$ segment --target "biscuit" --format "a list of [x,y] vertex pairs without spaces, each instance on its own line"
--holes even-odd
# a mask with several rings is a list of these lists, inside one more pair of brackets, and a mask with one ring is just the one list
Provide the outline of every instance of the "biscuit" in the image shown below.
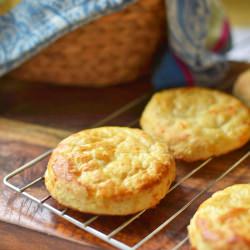
[[233,91],[234,95],[238,97],[244,103],[249,107],[250,107],[250,69],[248,69],[248,70],[244,72],[239,76],[234,85]]
[[168,150],[165,143],[157,142],[149,135],[142,130],[123,127],[102,127],[98,128],[85,130],[72,135],[60,142],[51,155],[45,175],[45,184],[52,197],[64,206],[83,212],[95,214],[112,215],[125,215],[135,213],[144,209],[154,207],[166,194],[171,184],[175,177],[175,164],[174,159]]
[[148,103],[141,117],[140,124],[144,131],[155,137],[165,140],[168,144],[176,159],[187,161],[203,160],[213,156],[221,155],[238,148],[247,143],[250,137],[250,110],[242,104],[239,100],[227,94],[214,90],[196,87],[194,88],[180,88],[163,91],[155,94]]
[[250,184],[237,184],[229,187],[221,191],[219,191],[214,194],[200,206],[191,220],[188,230],[189,237],[192,249],[201,250],[250,250]]

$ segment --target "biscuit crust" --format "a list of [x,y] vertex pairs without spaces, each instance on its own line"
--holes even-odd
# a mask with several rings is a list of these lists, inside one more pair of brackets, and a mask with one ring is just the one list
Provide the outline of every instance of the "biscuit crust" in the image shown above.
[[240,147],[249,141],[250,135],[250,110],[234,97],[219,91],[203,88],[196,87],[194,88],[181,88],[166,90],[155,94],[148,103],[141,117],[140,123],[143,130],[155,137],[161,138],[167,142],[176,159],[187,161],[203,160],[213,156],[221,155]]
[[45,177],[45,184],[52,197],[56,199],[60,204],[82,212],[97,214],[118,215],[123,215],[135,213],[141,210],[155,206],[166,194],[171,184],[175,177],[175,164],[174,159],[168,150],[165,143],[156,142],[152,137],[141,130],[122,127],[102,127],[98,128],[85,130],[70,136],[62,141],[53,152],[49,161]]
[[192,249],[203,250],[250,250],[250,184],[237,184],[229,187],[212,195],[212,197],[205,201],[199,208],[191,220],[188,230],[190,242],[192,246]]

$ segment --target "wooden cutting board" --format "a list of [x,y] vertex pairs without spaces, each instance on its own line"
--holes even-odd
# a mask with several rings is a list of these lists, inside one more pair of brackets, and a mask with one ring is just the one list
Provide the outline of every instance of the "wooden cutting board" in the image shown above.
[[[62,139],[74,131],[90,126],[103,119],[109,114],[142,95],[150,90],[149,85],[140,83],[127,86],[123,86],[97,90],[73,88],[61,88],[43,85],[35,85],[21,84],[14,82],[5,81],[1,84],[0,103],[1,101],[0,120],[0,244],[0,250],[27,249],[113,249],[113,247],[67,222],[26,198],[4,186],[2,182],[3,176],[57,144]],[[189,201],[203,188],[222,173],[249,150],[249,144],[243,148],[230,154],[214,159],[165,198],[156,208],[148,210],[137,220],[116,236],[120,240],[130,245],[133,245],[147,235]],[[195,202],[171,223],[159,233],[141,247],[143,249],[167,249],[172,247],[186,236],[186,227],[192,215],[201,201],[210,196],[212,192],[235,183],[248,183],[250,179],[250,160],[248,157],[231,173]],[[138,118],[146,102],[146,99],[110,121],[104,125],[126,125]],[[106,233],[111,231],[130,217],[113,217],[103,216],[93,223],[93,227]],[[18,185],[22,186],[43,172],[46,166],[46,161],[40,163],[34,168],[14,180]],[[196,167],[199,163],[188,164],[178,163],[177,172],[178,176],[177,181]],[[45,192],[42,182],[33,189],[37,196]],[[88,219],[88,215],[70,212],[81,220]],[[183,249],[189,248],[187,243]]]

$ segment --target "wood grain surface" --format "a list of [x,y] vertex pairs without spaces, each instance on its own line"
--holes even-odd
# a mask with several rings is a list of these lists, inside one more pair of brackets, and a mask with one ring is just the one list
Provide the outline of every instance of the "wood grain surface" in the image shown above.
[[[31,85],[5,81],[0,86],[1,117],[0,122],[0,226],[0,250],[11,249],[37,249],[41,250],[62,249],[114,249],[114,248],[93,236],[81,230],[24,197],[14,192],[2,184],[2,179],[6,174],[54,146],[63,138],[73,131],[92,125],[112,112],[137,97],[150,90],[149,85],[140,83],[127,86],[123,86],[106,89],[98,89],[60,88],[44,85]],[[165,197],[157,207],[146,211],[143,215],[115,237],[129,245],[135,244],[167,219],[190,200],[202,189],[222,173],[249,150],[249,144],[241,149],[221,157],[214,159],[180,186]],[[250,183],[250,161],[248,157],[231,173],[202,196],[152,239],[143,245],[140,249],[170,249],[186,236],[186,227],[191,217],[202,200],[206,199],[213,192],[235,183]],[[130,217],[102,216],[90,225],[106,233],[110,232]],[[21,187],[43,173],[46,167],[46,159],[17,177],[13,178],[12,182]],[[145,104],[145,100],[139,104],[120,115],[116,118],[109,121],[107,125],[125,125],[138,118]],[[177,170],[177,181],[201,163],[184,164],[178,161]],[[47,193],[42,181],[27,191],[40,198],[45,197]],[[70,215],[77,217],[81,221],[86,220],[90,215],[69,211]],[[52,199],[47,202],[56,205]],[[182,249],[188,249],[187,243]]]

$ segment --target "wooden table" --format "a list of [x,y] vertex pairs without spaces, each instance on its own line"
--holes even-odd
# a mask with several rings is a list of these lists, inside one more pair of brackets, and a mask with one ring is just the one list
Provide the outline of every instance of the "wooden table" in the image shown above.
[[[29,249],[49,250],[54,249],[114,249],[114,248],[93,236],[77,228],[26,198],[4,186],[2,182],[3,176],[57,144],[62,139],[74,131],[86,128],[103,119],[109,114],[151,90],[150,85],[144,80],[132,84],[102,89],[83,89],[76,87],[61,87],[34,83],[28,84],[2,79],[0,86],[0,188],[0,250]],[[250,149],[248,145],[244,148],[225,156],[213,160],[204,168],[199,171],[166,197],[155,209],[149,210],[124,231],[116,236],[121,240],[133,244],[146,235],[192,198],[201,188],[222,173],[239,158]],[[216,185],[186,210],[172,223],[165,228],[146,244],[141,249],[166,249],[173,246],[186,236],[186,225],[199,204],[203,200],[216,190],[237,182],[246,183],[250,181],[250,160],[248,157],[239,167]],[[110,121],[106,125],[125,125],[136,120],[139,116],[146,102],[146,99]],[[124,221],[125,217],[109,217],[105,216],[92,223],[94,227],[108,232]],[[199,163],[189,164],[178,163],[178,179],[196,167]],[[28,178],[35,176],[38,172],[34,171],[15,180],[19,184],[24,185]],[[76,214],[81,219],[88,216]],[[41,163],[41,168],[45,167],[46,163]],[[37,189],[39,191],[42,187],[38,184]],[[237,75],[235,70],[233,76]],[[183,248],[187,249],[188,245]]]

